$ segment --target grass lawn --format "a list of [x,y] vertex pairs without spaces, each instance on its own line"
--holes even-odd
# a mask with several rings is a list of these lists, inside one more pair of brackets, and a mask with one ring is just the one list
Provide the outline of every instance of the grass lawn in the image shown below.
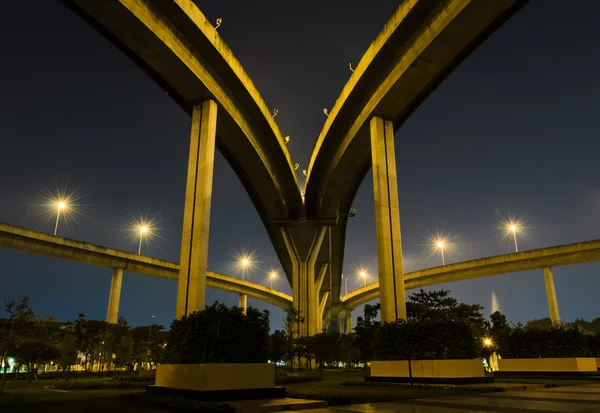
[[[19,413],[23,412],[50,413],[69,413],[82,412],[86,413],[107,412],[111,411],[120,412],[142,413],[165,412],[166,410],[142,408],[116,396],[143,390],[137,389],[96,390],[60,391],[53,389],[53,380],[39,380],[28,384],[26,380],[9,381],[5,384],[4,395],[0,395],[0,411]],[[86,381],[94,380],[86,377]]]
[[323,381],[285,385],[286,389],[289,395],[297,397],[324,399],[326,400],[332,398],[337,399],[341,402],[362,403],[381,401],[390,401],[451,395],[469,394],[480,393],[484,391],[468,389],[443,389],[399,387],[390,386],[354,385],[341,385],[345,381],[360,382],[364,380],[365,373],[361,372],[327,371],[323,377]]

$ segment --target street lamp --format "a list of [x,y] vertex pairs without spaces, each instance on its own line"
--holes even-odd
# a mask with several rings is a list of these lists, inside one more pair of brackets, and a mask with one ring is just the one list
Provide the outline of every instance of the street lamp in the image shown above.
[[148,343],[147,344],[148,348],[147,355],[147,361],[149,365],[149,371],[150,369],[150,363],[149,358],[151,351],[150,340],[151,342],[151,337],[152,323],[155,318],[156,318],[155,315],[151,315],[149,327]]
[[446,265],[445,264],[445,260],[444,249],[445,245],[444,241],[440,240],[438,240],[436,244],[437,248],[440,250],[442,262],[442,266]]
[[150,229],[147,225],[143,224],[138,227],[139,235],[139,240],[138,255],[141,255],[142,242],[144,235],[148,233]]
[[56,237],[61,211],[66,209],[68,205],[67,204],[64,200],[59,200],[56,204],[56,208],[57,212],[55,225],[54,234]]
[[518,227],[515,223],[510,223],[508,227],[508,229],[511,233],[512,231],[515,247],[515,252],[518,252],[518,248],[516,234],[519,228]]
[[274,271],[273,270],[270,274],[270,288],[273,289],[273,280],[277,278],[277,273]]
[[251,265],[251,262],[249,257],[245,256],[243,257],[241,257],[241,261],[240,262],[242,269],[242,280],[245,280],[245,274],[249,267],[250,269]]
[[366,271],[362,270],[360,272],[360,276],[363,278],[364,282],[364,283],[365,288],[367,284],[366,283],[367,274]]

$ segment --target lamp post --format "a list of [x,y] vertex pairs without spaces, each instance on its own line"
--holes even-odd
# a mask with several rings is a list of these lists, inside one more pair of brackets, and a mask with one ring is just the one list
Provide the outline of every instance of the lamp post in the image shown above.
[[518,227],[516,224],[512,223],[511,223],[508,228],[511,233],[512,231],[514,242],[515,248],[515,252],[518,252],[518,248],[517,241],[516,232],[518,231]]
[[150,344],[151,340],[151,336],[152,324],[153,320],[156,318],[155,315],[151,315],[149,327],[149,332],[147,345],[148,347],[147,356],[147,360],[149,369],[150,371],[150,365],[149,358],[151,350]]
[[366,287],[367,284],[366,283],[367,274],[366,271],[362,270],[361,272],[360,270],[360,275],[363,279],[364,283],[364,287]]
[[138,255],[141,255],[142,241],[144,236],[149,230],[148,226],[146,225],[140,225],[139,228],[139,238]]
[[54,234],[56,237],[58,227],[61,210],[62,210],[68,207],[65,201],[63,201],[59,200],[56,205],[57,212],[55,225]]
[[441,253],[442,265],[443,267],[445,264],[445,260],[444,249],[445,245],[443,241],[440,240],[439,242],[438,240],[436,245],[438,249],[439,249]]
[[273,280],[277,278],[277,273],[274,271],[273,270],[270,274],[270,288],[273,289]]
[[245,280],[245,273],[250,264],[250,262],[248,258],[242,258],[241,264],[242,266],[242,279]]

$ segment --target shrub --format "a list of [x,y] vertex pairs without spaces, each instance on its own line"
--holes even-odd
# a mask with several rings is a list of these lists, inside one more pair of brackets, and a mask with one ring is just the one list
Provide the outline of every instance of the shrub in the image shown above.
[[245,315],[238,307],[229,308],[218,302],[202,311],[195,312],[172,323],[165,355],[165,362],[171,364],[220,363],[266,363],[268,359],[269,341],[269,316],[267,311],[261,312],[253,308],[248,308]]
[[376,335],[374,344],[375,352],[375,360],[402,360],[413,359],[417,360],[440,359],[472,359],[477,357],[478,349],[476,340],[470,326],[460,321],[442,321],[426,320],[406,323],[387,323],[381,326]]
[[541,328],[516,328],[511,331],[507,341],[508,341],[506,348],[502,355],[503,357],[512,358],[534,358],[543,357],[547,358],[560,357],[584,357],[593,355],[593,336],[587,336],[578,326],[567,326],[565,327]]

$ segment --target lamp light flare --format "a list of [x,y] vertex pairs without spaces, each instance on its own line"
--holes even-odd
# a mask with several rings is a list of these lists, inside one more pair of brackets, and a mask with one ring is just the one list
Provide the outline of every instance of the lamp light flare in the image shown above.
[[518,247],[516,234],[518,229],[518,227],[516,224],[512,223],[510,223],[508,228],[510,232],[512,232],[515,248],[515,252],[518,252]]
[[365,288],[367,284],[366,285],[367,278],[367,274],[365,270],[361,270],[360,273],[361,278],[362,276],[364,283]]
[[273,289],[273,280],[277,278],[277,273],[274,271],[273,270],[270,274],[270,288]]
[[490,347],[494,344],[493,343],[491,339],[489,338],[484,338],[483,342],[485,346]]
[[441,254],[442,266],[446,265],[445,264],[445,256],[444,252],[445,242],[442,240],[438,240],[436,244],[438,249],[439,249]]
[[142,224],[138,226],[139,236],[138,255],[141,255],[142,242],[144,237],[144,235],[149,234],[150,230],[149,226],[145,224]]
[[55,237],[57,234],[58,227],[60,216],[61,210],[65,210],[67,208],[67,204],[64,200],[59,200],[58,202],[57,200],[56,208],[57,212],[56,213],[56,217],[54,233]]

